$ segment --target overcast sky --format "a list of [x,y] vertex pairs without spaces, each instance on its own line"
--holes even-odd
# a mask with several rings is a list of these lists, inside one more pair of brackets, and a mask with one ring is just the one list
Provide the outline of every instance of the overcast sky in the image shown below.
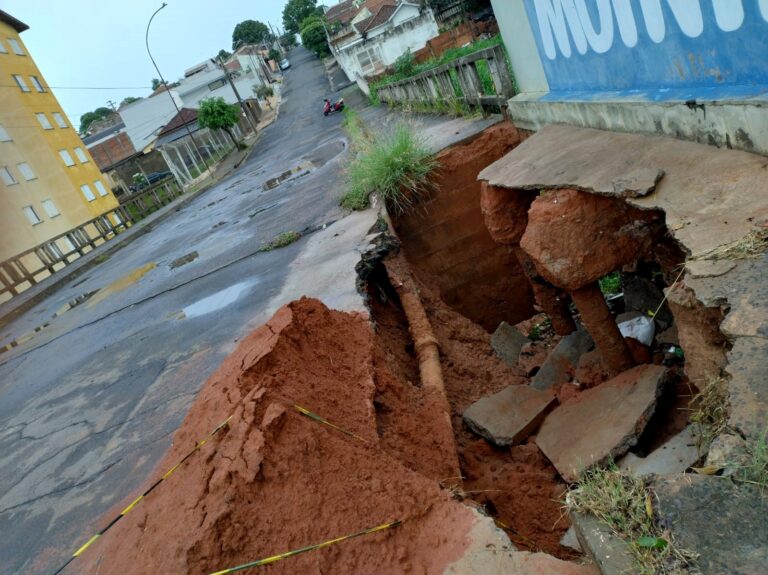
[[[145,49],[145,30],[152,13],[163,4],[161,0],[130,0],[119,2],[111,0],[2,0],[2,9],[29,25],[30,29],[22,33],[22,38],[54,93],[76,127],[83,113],[105,105],[108,99],[118,103],[126,96],[147,96],[151,91],[151,79],[157,76]],[[184,70],[218,53],[221,48],[231,50],[232,30],[241,20],[252,19],[282,27],[282,10],[287,0],[166,0],[168,6],[155,16],[150,30],[149,41],[153,56],[166,80],[173,81],[182,76]],[[128,87],[133,89],[75,90],[63,87]]]

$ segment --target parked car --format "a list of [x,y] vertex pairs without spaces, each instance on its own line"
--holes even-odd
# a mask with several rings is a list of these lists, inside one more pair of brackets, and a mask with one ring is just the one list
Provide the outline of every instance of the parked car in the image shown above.
[[160,172],[153,172],[146,175],[146,177],[138,177],[140,174],[134,176],[136,182],[128,188],[133,192],[137,192],[173,175],[170,171],[162,171]]
[[286,58],[279,62],[279,66],[281,70],[286,70],[291,67],[291,65],[290,61]]
[[147,175],[147,179],[149,186],[155,183],[173,175],[170,171],[163,171],[161,172],[154,172]]

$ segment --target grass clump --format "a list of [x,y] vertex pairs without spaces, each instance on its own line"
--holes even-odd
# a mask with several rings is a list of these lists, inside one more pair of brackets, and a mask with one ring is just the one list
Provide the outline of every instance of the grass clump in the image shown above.
[[258,251],[266,252],[285,247],[297,241],[301,238],[301,234],[299,232],[291,231],[281,233],[277,236],[268,244]]
[[768,252],[768,227],[761,227],[754,229],[749,233],[738,241],[718,247],[693,259],[704,260],[725,260],[748,259],[758,257]]
[[350,166],[348,189],[341,201],[342,207],[354,210],[361,210],[370,206],[370,195],[375,192],[380,196],[387,208],[395,213],[402,213],[409,210],[431,191],[432,185],[429,176],[438,165],[437,161],[422,139],[406,126],[401,124],[392,131],[371,139],[361,139],[356,145],[358,153]]
[[759,486],[762,494],[764,495],[768,489],[768,426],[767,428],[754,439],[748,442],[745,449],[746,454],[741,465],[737,465],[734,478],[739,481]]
[[622,289],[620,275],[619,271],[615,271],[598,280],[599,286],[602,293],[606,295],[620,293]]
[[728,412],[727,388],[725,379],[721,377],[708,377],[705,384],[698,393],[693,396],[690,403],[691,413],[690,420],[694,426],[694,430],[697,440],[697,446],[700,453],[704,452],[715,438],[725,430]]
[[626,541],[636,566],[636,574],[646,575],[687,573],[686,567],[691,566],[692,554],[675,548],[669,533],[665,532],[655,521],[652,504],[653,496],[643,480],[623,473],[612,464],[607,468],[594,468],[585,472],[577,488],[569,492],[565,506],[571,511],[583,514],[591,514],[607,525],[620,537]]

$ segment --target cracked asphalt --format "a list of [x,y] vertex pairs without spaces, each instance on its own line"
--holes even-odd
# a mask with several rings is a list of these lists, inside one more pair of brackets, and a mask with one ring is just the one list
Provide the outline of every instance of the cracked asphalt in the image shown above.
[[[104,515],[146,483],[202,384],[243,335],[264,321],[269,300],[281,292],[290,265],[308,239],[268,252],[257,251],[281,232],[311,230],[344,215],[338,207],[340,172],[348,153],[339,115],[324,118],[319,110],[328,85],[321,63],[302,47],[291,53],[292,68],[286,73],[279,117],[261,136],[248,160],[226,179],[135,240],[6,326],[0,334],[0,347],[33,332],[20,346],[0,355],[0,534],[0,573],[50,573],[105,523]],[[92,292],[97,294],[51,320],[67,303]],[[78,573],[76,562],[65,572]],[[49,322],[48,326],[34,334],[35,328]]]

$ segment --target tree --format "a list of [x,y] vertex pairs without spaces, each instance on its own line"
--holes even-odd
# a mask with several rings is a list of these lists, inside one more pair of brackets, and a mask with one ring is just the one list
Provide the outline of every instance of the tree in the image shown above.
[[237,141],[231,129],[238,123],[240,112],[238,106],[227,104],[222,97],[202,99],[198,111],[198,123],[200,127],[212,129],[223,129],[230,137],[232,141],[237,148],[242,148],[242,144]]
[[259,21],[251,20],[245,20],[235,26],[232,37],[232,46],[234,51],[241,44],[258,44],[272,41],[274,38],[267,25]]
[[104,107],[99,107],[93,111],[83,114],[80,118],[80,126],[79,131],[81,134],[85,134],[92,123],[103,119],[111,115],[113,112],[110,108]]
[[119,107],[122,107],[142,99],[142,98],[138,97],[134,97],[128,96],[123,99],[120,103]]
[[229,59],[232,55],[233,54],[229,52],[224,49],[221,49],[218,53],[216,58],[219,60],[225,60]]
[[154,91],[158,89],[161,85],[162,84],[161,80],[157,79],[158,78],[153,78],[151,82],[152,82],[152,90]]
[[280,53],[277,49],[273,48],[272,47],[269,51],[268,55],[268,59],[274,61],[278,62],[281,58],[281,54]]
[[288,0],[283,12],[283,24],[286,31],[290,33],[297,34],[301,32],[301,23],[308,17],[314,15],[322,16],[323,12],[322,8],[317,6],[317,0]]
[[314,52],[319,57],[327,56],[330,52],[327,41],[327,37],[323,23],[320,19],[314,17],[304,21],[308,22],[306,26],[302,28],[301,33],[302,44],[308,49]]
[[279,37],[280,44],[286,49],[294,48],[297,44],[296,36],[295,33],[288,32]]

